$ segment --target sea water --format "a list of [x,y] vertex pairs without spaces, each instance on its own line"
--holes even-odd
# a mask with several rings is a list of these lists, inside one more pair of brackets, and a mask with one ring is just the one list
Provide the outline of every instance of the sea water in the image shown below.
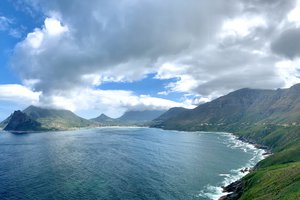
[[262,150],[256,149],[251,145],[238,141],[232,134],[208,132],[183,132],[144,128],[101,128],[96,129],[56,132],[17,134],[6,132],[0,132],[0,199],[24,199],[28,200],[35,199],[157,199],[218,199],[222,195],[222,186],[238,179],[245,174],[239,171],[246,167],[253,167],[262,157]]

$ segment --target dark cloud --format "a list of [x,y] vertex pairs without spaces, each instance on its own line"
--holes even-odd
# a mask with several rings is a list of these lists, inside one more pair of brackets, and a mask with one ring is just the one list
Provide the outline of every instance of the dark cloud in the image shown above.
[[290,29],[286,30],[280,34],[278,38],[272,42],[271,46],[272,50],[276,53],[287,57],[291,59],[293,59],[296,57],[300,56],[300,28],[292,28],[294,29]]

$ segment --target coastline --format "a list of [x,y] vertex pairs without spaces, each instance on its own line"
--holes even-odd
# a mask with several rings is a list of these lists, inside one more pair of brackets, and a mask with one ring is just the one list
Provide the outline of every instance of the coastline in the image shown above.
[[244,186],[242,180],[246,175],[256,170],[256,165],[261,161],[265,159],[269,156],[273,154],[271,150],[268,147],[257,143],[253,140],[249,140],[243,137],[238,137],[233,133],[229,133],[236,137],[236,139],[246,144],[251,145],[258,150],[262,150],[261,157],[262,155],[262,159],[257,162],[253,167],[241,169],[241,171],[243,174],[244,175],[237,180],[231,181],[229,184],[222,186],[222,191],[223,195],[220,197],[216,199],[219,200],[236,200],[240,198],[243,192],[244,188]]
[[[226,174],[220,174],[218,175],[224,177],[223,181],[222,181],[221,185],[208,185],[202,190],[200,192],[198,196],[214,200],[234,200],[238,199],[236,194],[241,195],[242,189],[243,189],[241,179],[254,170],[257,163],[263,160],[269,156],[269,150],[262,146],[258,144],[254,144],[253,142],[248,142],[240,138],[233,133],[225,132],[214,132],[228,138],[226,140],[224,137],[224,144],[231,148],[240,149],[246,152],[252,152],[253,154],[252,158],[240,168],[231,169],[230,173]],[[235,196],[237,198],[231,198]],[[204,132],[209,132],[208,130]]]

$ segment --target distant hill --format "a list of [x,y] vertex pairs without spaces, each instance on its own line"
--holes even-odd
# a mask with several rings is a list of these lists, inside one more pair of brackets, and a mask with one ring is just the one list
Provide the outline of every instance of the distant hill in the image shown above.
[[147,121],[151,121],[158,117],[167,111],[165,110],[145,110],[141,111],[128,111],[124,113],[121,117],[116,120],[118,120],[122,122],[138,122]]
[[[43,108],[34,106],[30,106],[22,111],[17,111],[1,123],[5,126],[4,130],[14,130],[13,127],[25,127],[21,124],[25,123],[26,127],[22,130],[22,128],[15,128],[19,131],[35,130],[64,130],[76,128],[95,126],[94,122],[87,120],[76,115],[72,112],[67,110],[57,109],[53,109]],[[10,124],[14,124],[14,126],[7,126]],[[39,126],[36,125],[39,124]]]
[[95,118],[89,120],[99,123],[99,125],[104,126],[112,126],[116,123],[116,119],[111,118],[104,114],[101,114],[101,115]]
[[96,122],[100,124],[102,126],[148,126],[151,122],[153,120],[161,115],[165,112],[167,111],[163,110],[144,110],[142,111],[128,111],[124,113],[121,117],[114,119],[102,114],[99,117],[91,119],[91,120]]

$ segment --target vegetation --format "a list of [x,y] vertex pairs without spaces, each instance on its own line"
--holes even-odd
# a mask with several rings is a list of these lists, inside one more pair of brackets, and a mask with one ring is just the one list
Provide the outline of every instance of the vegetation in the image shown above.
[[293,200],[300,199],[300,162],[295,162],[287,164],[272,165],[269,167],[261,168],[243,178],[244,186],[244,190],[242,195],[240,199],[242,200],[255,199],[259,200],[272,199],[272,200],[279,199]]

